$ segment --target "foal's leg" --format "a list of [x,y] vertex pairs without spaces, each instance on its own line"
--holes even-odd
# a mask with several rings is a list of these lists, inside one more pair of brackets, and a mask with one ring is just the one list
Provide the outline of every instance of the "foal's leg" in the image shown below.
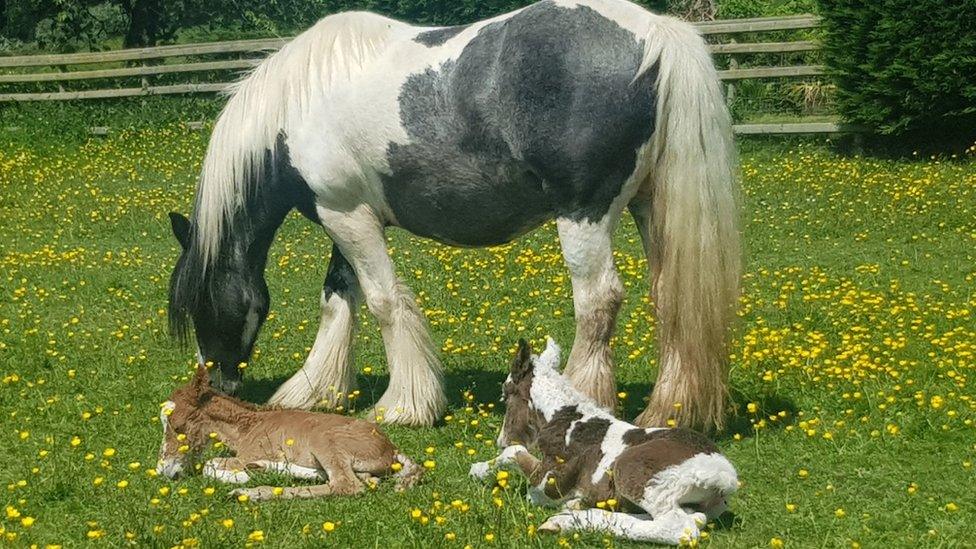
[[483,480],[493,471],[501,469],[507,469],[514,465],[531,481],[539,468],[540,460],[530,454],[524,446],[520,445],[513,445],[507,447],[494,459],[484,462],[479,462],[472,464],[469,470],[469,475],[478,479]]
[[346,404],[348,395],[355,387],[355,373],[351,364],[351,352],[359,290],[358,282],[351,266],[337,246],[333,245],[331,258],[321,297],[321,321],[316,339],[303,367],[280,387],[270,399],[269,404],[282,407],[308,409],[320,402],[330,409]]
[[608,213],[599,222],[591,223],[585,220],[557,219],[557,225],[564,258],[571,274],[576,325],[576,337],[564,372],[577,389],[593,398],[599,405],[609,410],[614,410],[616,406],[616,387],[612,366],[612,356],[609,343],[615,327],[616,316],[622,300],[623,289],[613,262],[611,237],[618,216]]
[[637,515],[593,509],[578,511],[566,511],[553,516],[540,526],[539,530],[543,532],[570,532],[580,530],[596,531],[609,533],[618,538],[663,544],[678,545],[687,540],[697,539],[700,534],[698,526],[694,521],[686,516],[674,514],[652,519],[650,515],[641,514]]
[[236,458],[228,458],[214,458],[208,461],[204,464],[202,472],[204,476],[226,483],[241,484],[247,483],[250,479],[249,474],[245,471],[246,467],[242,461]]
[[393,264],[387,252],[382,223],[368,206],[361,205],[348,211],[333,211],[320,206],[318,210],[320,220],[355,271],[368,307],[379,323],[383,337],[390,373],[390,383],[386,392],[376,404],[376,414],[383,422],[413,425],[431,425],[441,414],[445,406],[442,382],[442,370],[423,315],[416,303],[413,294],[396,276]]
[[320,485],[285,487],[262,486],[237,489],[231,492],[232,496],[246,495],[248,499],[255,502],[273,499],[308,499],[338,495],[353,495],[361,492],[365,489],[361,477],[353,470],[349,461],[339,456],[334,456],[325,461],[319,459],[320,465],[330,480]]

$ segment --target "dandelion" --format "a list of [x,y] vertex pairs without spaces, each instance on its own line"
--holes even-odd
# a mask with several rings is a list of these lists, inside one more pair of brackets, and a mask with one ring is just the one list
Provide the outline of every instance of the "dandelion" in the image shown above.
[[330,521],[327,521],[322,524],[322,530],[327,533],[331,533],[332,532],[336,529],[336,525],[335,523]]

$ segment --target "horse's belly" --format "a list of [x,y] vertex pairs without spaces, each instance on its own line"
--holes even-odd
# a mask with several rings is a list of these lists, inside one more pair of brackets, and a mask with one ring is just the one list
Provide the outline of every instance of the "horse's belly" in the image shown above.
[[397,225],[417,235],[460,246],[482,246],[503,244],[539,225],[551,216],[552,209],[539,180],[529,171],[515,162],[492,162],[486,158],[452,154],[447,150],[440,150],[440,158],[410,155],[390,155],[397,160],[393,171],[398,177],[384,180],[384,192],[387,204],[394,216]]

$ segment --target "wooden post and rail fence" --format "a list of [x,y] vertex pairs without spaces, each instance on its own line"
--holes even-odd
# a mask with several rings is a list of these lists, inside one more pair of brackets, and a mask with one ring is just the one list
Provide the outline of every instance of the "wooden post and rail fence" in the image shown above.
[[[287,43],[288,37],[176,45],[98,52],[0,57],[0,106],[14,102],[47,101],[62,101],[219,92],[239,78],[240,74],[256,65],[269,53]],[[773,31],[779,38],[791,31],[815,29],[820,26],[820,17],[813,15],[789,16],[700,22],[695,24],[709,41],[712,53],[719,59],[726,56],[728,68],[718,72],[726,84],[729,101],[735,96],[737,83],[745,80],[818,77],[824,74],[824,67],[816,64],[793,64],[742,67],[742,61],[758,55],[805,53],[818,51],[819,44],[813,40],[763,41],[755,39]],[[735,133],[748,135],[765,134],[830,133],[856,131],[856,128],[833,122],[798,122],[778,124],[735,124]],[[79,84],[83,87],[73,90],[64,88]],[[738,40],[744,35],[751,41]]]

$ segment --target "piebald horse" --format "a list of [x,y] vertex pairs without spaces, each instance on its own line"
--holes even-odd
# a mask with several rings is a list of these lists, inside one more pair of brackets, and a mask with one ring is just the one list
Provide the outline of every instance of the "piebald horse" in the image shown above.
[[441,364],[413,294],[397,276],[385,245],[384,228],[392,226],[456,246],[489,246],[508,242],[554,218],[572,283],[577,329],[566,372],[574,385],[611,410],[617,399],[609,344],[624,291],[613,262],[611,236],[626,207],[636,221],[649,262],[656,315],[660,370],[649,405],[637,421],[642,425],[661,425],[671,417],[679,424],[710,426],[722,424],[726,395],[726,334],[737,294],[740,268],[732,135],[718,77],[704,41],[692,26],[621,0],[546,0],[472,25],[440,28],[416,27],[369,12],[342,13],[326,17],[265,60],[230,90],[230,98],[214,127],[198,184],[192,220],[171,213],[172,228],[183,249],[171,278],[169,312],[172,331],[184,337],[192,320],[200,362],[213,362],[216,384],[229,393],[240,384],[239,364],[248,360],[270,304],[264,273],[269,247],[286,214],[294,208],[322,227],[334,243],[321,298],[321,325],[305,365],[273,394],[270,404],[296,408],[339,404],[355,383],[351,344],[358,305],[362,299],[381,327],[390,373],[389,387],[376,404],[386,422],[430,425],[445,409]]
[[[735,468],[712,441],[700,433],[684,428],[640,428],[618,419],[574,388],[559,371],[560,349],[550,338],[544,352],[536,357],[523,339],[503,388],[506,412],[497,444],[505,449],[495,459],[471,465],[470,475],[483,480],[495,469],[513,469],[529,479],[528,500],[534,504],[564,509],[541,525],[539,531],[595,530],[632,540],[677,545],[700,538],[700,528],[707,520],[719,517],[728,507],[728,498],[737,492],[739,481]],[[530,453],[530,449],[541,453],[541,460]]]

